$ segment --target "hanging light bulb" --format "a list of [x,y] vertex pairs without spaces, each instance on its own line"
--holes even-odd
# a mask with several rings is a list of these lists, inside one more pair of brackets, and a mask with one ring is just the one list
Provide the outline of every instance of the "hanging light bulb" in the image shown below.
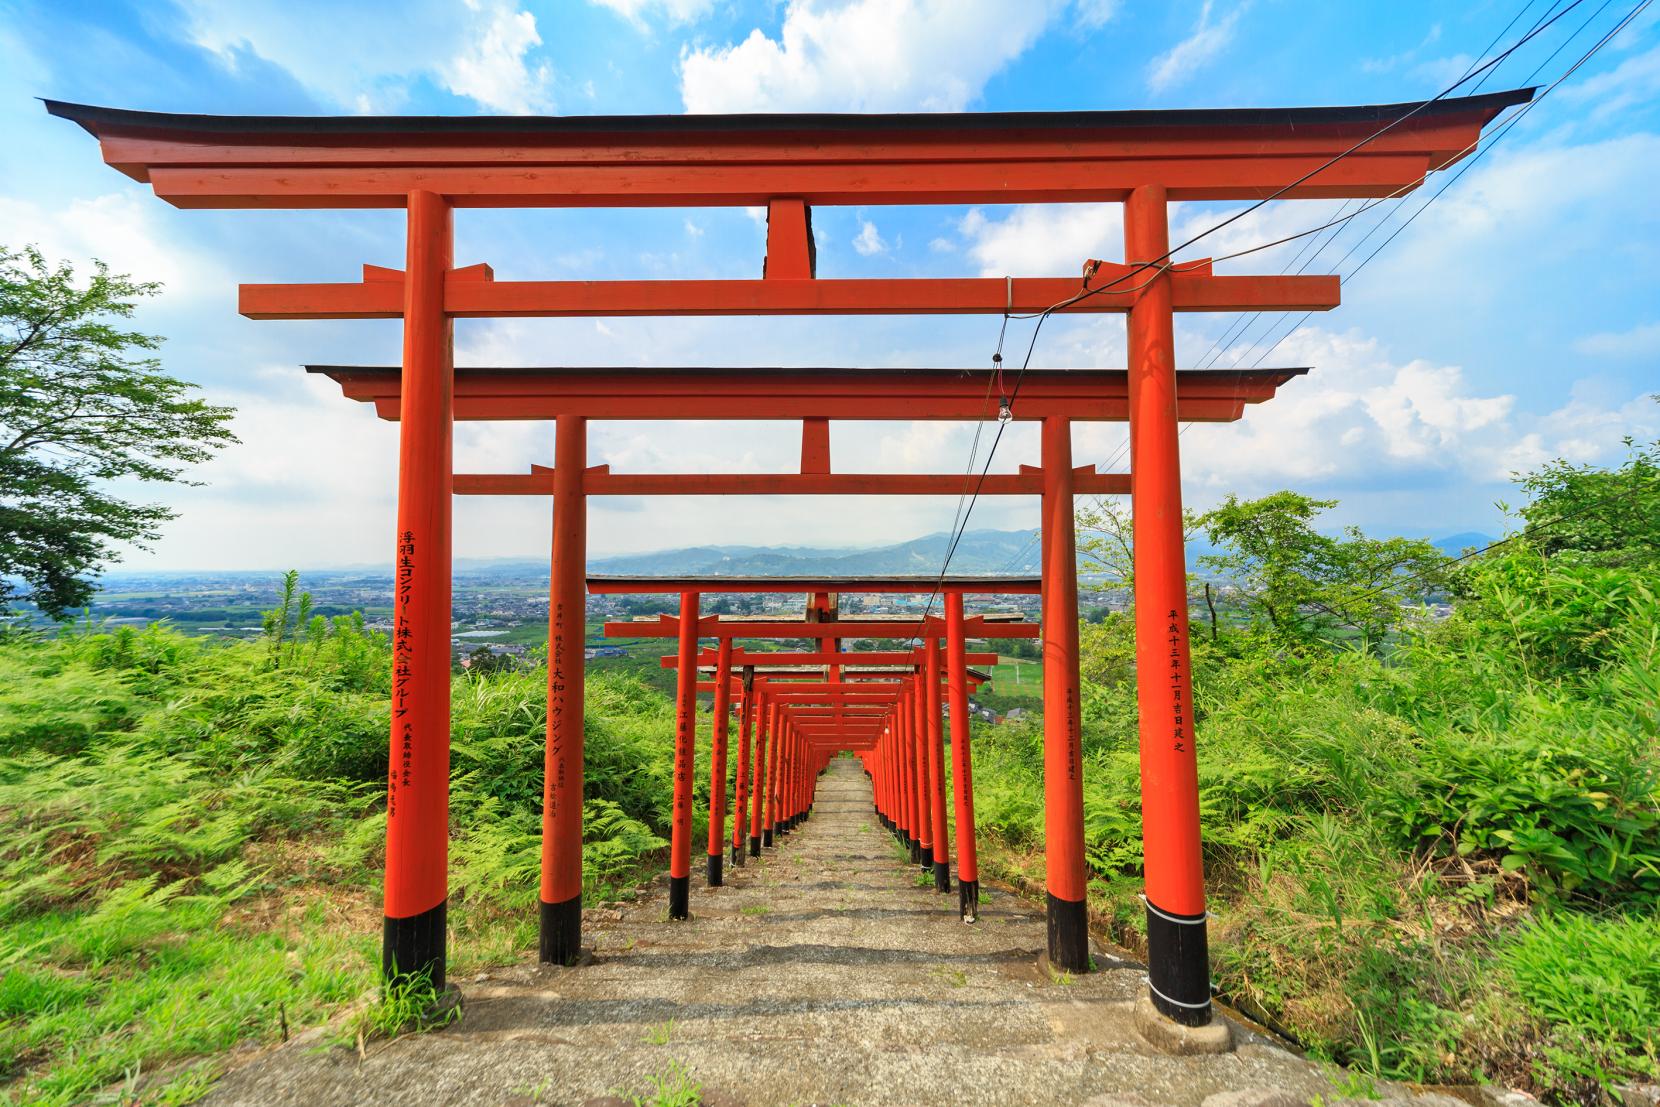
[[998,420],[1001,423],[1008,423],[1012,418],[1012,410],[1010,399],[1006,396],[1002,396],[999,401]]

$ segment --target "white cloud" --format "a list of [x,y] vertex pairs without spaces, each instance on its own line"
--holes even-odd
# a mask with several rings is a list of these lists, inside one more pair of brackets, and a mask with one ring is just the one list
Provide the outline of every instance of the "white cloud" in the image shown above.
[[691,49],[682,56],[682,99],[689,113],[765,111],[958,111],[973,103],[989,79],[1033,43],[1059,9],[1059,0],[856,0],[838,5],[822,0],[790,0],[776,41],[757,29],[737,45]]
[[870,256],[884,254],[888,251],[888,244],[882,237],[873,222],[866,220],[861,222],[859,234],[853,239],[854,250],[862,256]]
[[487,111],[514,112],[549,111],[550,69],[527,56],[540,42],[533,16],[511,0],[412,0],[391,20],[378,6],[355,7],[326,0],[242,0],[234,5],[211,0],[182,0],[189,37],[233,67],[247,50],[285,69],[301,83],[342,108],[359,112],[391,112],[404,107],[413,81],[426,76],[454,94],[472,99]]
[[1575,83],[1566,84],[1559,93],[1567,103],[1592,103],[1591,118],[1600,120],[1635,107],[1651,105],[1660,97],[1660,45],[1645,52],[1629,57],[1613,70],[1596,74]]
[[658,16],[670,24],[686,24],[694,21],[708,12],[713,5],[713,0],[589,0],[594,4],[612,10],[639,28],[646,28],[648,14]]
[[1027,205],[1015,208],[1004,219],[990,220],[978,209],[972,209],[959,225],[959,232],[967,241],[966,251],[978,266],[980,276],[1056,276],[1080,273],[1086,258],[1122,259],[1123,208],[1117,204],[1077,204],[1073,205]]
[[1442,25],[1438,22],[1431,26],[1430,30],[1420,42],[1406,51],[1386,57],[1364,59],[1360,64],[1361,71],[1368,73],[1387,73],[1412,62],[1423,50],[1440,40],[1442,33]]
[[1630,358],[1660,355],[1660,321],[1638,325],[1624,332],[1601,332],[1583,337],[1574,343],[1574,348],[1579,352],[1593,356],[1615,358]]
[[1236,26],[1247,5],[1241,2],[1219,20],[1212,23],[1212,0],[1205,0],[1193,32],[1170,49],[1153,60],[1148,69],[1148,88],[1156,94],[1183,82],[1219,56],[1232,42]]
[[1228,425],[1195,424],[1183,438],[1184,472],[1192,484],[1212,496],[1231,491],[1253,494],[1284,486],[1329,490],[1406,491],[1447,483],[1465,487],[1493,485],[1556,456],[1582,462],[1607,463],[1621,455],[1623,435],[1660,435],[1660,406],[1641,395],[1611,405],[1598,402],[1582,388],[1561,408],[1542,414],[1520,411],[1512,394],[1484,394],[1470,387],[1460,368],[1417,359],[1398,363],[1375,338],[1304,326],[1283,343],[1279,363],[1315,366],[1307,378],[1289,382],[1271,402],[1247,408],[1244,419]]
[[1120,7],[1120,0],[1076,0],[1075,9],[1075,21],[1078,27],[1087,30],[1099,29],[1116,17]]
[[113,272],[128,274],[139,280],[162,282],[168,301],[216,295],[223,297],[233,296],[234,282],[215,260],[191,251],[161,225],[171,214],[152,198],[132,191],[69,201],[56,210],[28,200],[0,197],[0,241],[14,247],[35,244],[51,262],[71,262],[84,275],[94,257],[107,263]]
[[[1448,56],[1426,60],[1412,67],[1409,75],[1414,79],[1438,90],[1450,86],[1472,72],[1481,61],[1464,52]],[[1460,93],[1470,86],[1462,86]]]
[[[1547,143],[1521,147],[1502,146],[1437,200],[1366,273],[1367,291],[1422,284],[1431,273],[1439,285],[1472,296],[1494,286],[1490,276],[1496,265],[1514,264],[1544,280],[1575,273],[1587,266],[1649,265],[1647,244],[1660,226],[1660,214],[1650,200],[1653,179],[1660,174],[1660,135],[1638,132],[1601,141],[1578,144]],[[1586,256],[1587,243],[1605,244],[1594,262]],[[1415,211],[1420,201],[1409,196],[1401,201]]]
[[527,114],[550,111],[552,104],[548,91],[552,68],[545,63],[527,64],[526,54],[541,43],[534,16],[511,5],[480,0],[465,0],[466,6],[482,20],[471,40],[439,69],[451,91],[469,97],[485,107],[510,114]]

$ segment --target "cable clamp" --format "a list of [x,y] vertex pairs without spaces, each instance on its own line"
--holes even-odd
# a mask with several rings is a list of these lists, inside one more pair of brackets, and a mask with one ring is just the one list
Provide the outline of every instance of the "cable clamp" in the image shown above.
[[1201,1003],[1196,1003],[1180,1001],[1166,995],[1153,986],[1149,977],[1143,977],[1144,981],[1152,994],[1170,1004],[1190,1010],[1207,1010],[1213,1005],[1209,999]]
[[1142,900],[1148,911],[1169,922],[1180,925],[1205,925],[1212,917],[1208,910],[1200,918],[1183,918],[1172,915],[1158,908],[1143,894],[1139,894],[1138,898]]

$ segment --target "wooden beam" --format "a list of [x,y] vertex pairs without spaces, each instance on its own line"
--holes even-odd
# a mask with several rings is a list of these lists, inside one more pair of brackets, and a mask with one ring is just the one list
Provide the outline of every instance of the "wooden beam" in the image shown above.
[[[1039,495],[1042,491],[1042,473],[988,474],[982,480],[958,474],[837,474],[826,473],[742,474],[618,474],[589,471],[584,480],[584,490],[590,496],[870,495],[956,496],[977,485],[980,495]],[[551,495],[554,470],[539,467],[529,474],[454,474],[453,489],[456,495]],[[1129,474],[1099,474],[1089,465],[1075,477],[1080,494],[1128,495],[1131,483]]]
[[[1040,312],[1077,294],[1083,286],[1077,278],[859,278],[855,279],[779,280],[449,281],[446,286],[445,309],[450,316],[466,318],[561,317],[990,314]],[[1340,282],[1336,275],[1218,276],[1186,267],[1171,271],[1172,300],[1176,311],[1327,311],[1340,303]],[[245,284],[240,287],[239,312],[253,319],[397,318],[402,312],[401,281],[347,283]],[[1125,313],[1135,301],[1140,276],[1128,265],[1105,263],[1090,287],[1105,289],[1064,309],[1073,313]]]

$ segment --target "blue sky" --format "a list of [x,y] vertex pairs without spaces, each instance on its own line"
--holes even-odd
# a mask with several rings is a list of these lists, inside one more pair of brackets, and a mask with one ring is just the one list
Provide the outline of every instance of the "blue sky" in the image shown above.
[[[303,361],[395,361],[399,332],[392,322],[248,322],[234,313],[238,281],[350,280],[361,263],[402,264],[401,212],[178,212],[102,164],[89,137],[41,111],[36,96],[153,110],[237,113],[560,113],[1082,109],[1371,103],[1427,98],[1458,77],[1520,11],[1506,44],[1550,7],[1549,0],[1338,5],[1299,0],[1136,3],[1107,0],[563,0],[413,0],[396,6],[304,0],[154,0],[144,3],[0,0],[0,240],[76,260],[96,256],[167,287],[142,322],[167,337],[166,365],[239,409],[240,444],[194,473],[202,488],[139,489],[181,512],[154,551],[129,555],[128,568],[276,568],[386,562],[391,546],[395,429],[298,370]],[[1264,319],[1225,344],[1232,316],[1179,318],[1178,363],[1251,364],[1281,337],[1264,364],[1311,365],[1315,371],[1233,427],[1193,426],[1182,438],[1189,504],[1292,487],[1343,501],[1330,521],[1409,535],[1500,529],[1508,474],[1559,455],[1593,463],[1617,460],[1623,435],[1660,438],[1660,212],[1660,8],[1650,9],[1528,116],[1344,287],[1344,306],[1291,332],[1292,319]],[[461,321],[456,336],[459,364],[987,364],[998,321],[966,319]],[[1067,275],[1087,257],[1122,257],[1116,205],[1020,208],[826,208],[815,212],[821,276]],[[457,264],[488,260],[503,279],[759,275],[763,230],[752,212],[704,210],[458,213]],[[596,553],[706,542],[836,544],[901,540],[949,526],[956,500],[596,501],[590,531]],[[779,470],[792,466],[800,439],[791,425],[596,425],[590,451],[618,471]],[[951,424],[837,425],[832,442],[838,468],[960,472],[973,428]],[[1636,2],[1586,0],[1487,80],[1486,90],[1553,81]],[[545,501],[463,500],[457,502],[457,555],[544,555],[548,543]],[[459,426],[457,469],[517,471],[552,458],[552,428],[538,423]],[[1060,318],[1044,328],[1034,366],[1122,366],[1122,318]],[[1329,219],[1335,203],[1280,202],[1210,238],[1195,254],[1221,254]],[[1352,225],[1311,270],[1348,273],[1422,202],[1410,196],[1364,248],[1337,264],[1390,204]],[[1122,427],[1079,428],[1077,459],[1121,466]],[[1035,503],[981,501],[974,526],[1034,526]],[[1006,436],[995,470],[1036,461],[1036,434],[1019,425]],[[1182,238],[1237,209],[1190,203],[1172,215]],[[1224,272],[1277,272],[1294,258],[1298,245],[1226,263]]]

